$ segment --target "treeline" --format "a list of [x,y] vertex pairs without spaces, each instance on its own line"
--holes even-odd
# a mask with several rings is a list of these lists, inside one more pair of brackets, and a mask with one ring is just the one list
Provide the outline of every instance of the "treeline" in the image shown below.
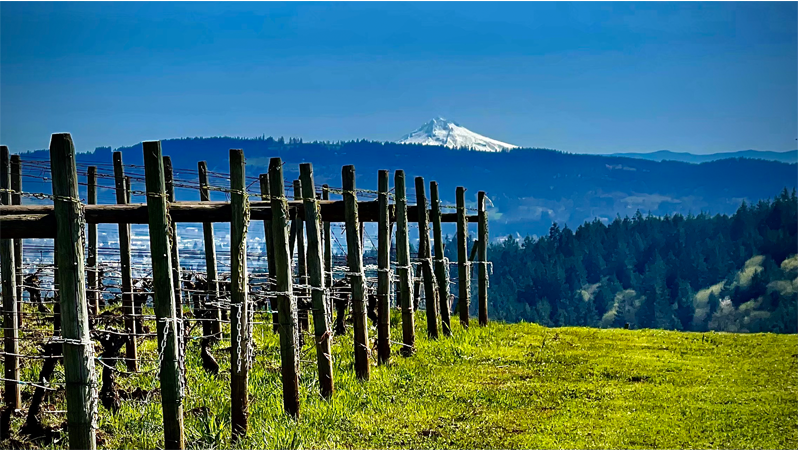
[[[475,206],[478,190],[486,191],[490,200],[492,235],[544,235],[552,222],[578,224],[596,217],[609,219],[637,209],[659,216],[692,211],[732,214],[743,199],[757,199],[769,197],[786,185],[789,189],[796,187],[796,165],[753,159],[729,159],[700,164],[691,164],[669,161],[661,162],[597,155],[572,154],[546,149],[518,149],[508,152],[489,152],[458,150],[437,146],[411,145],[361,140],[344,142],[305,142],[296,138],[274,138],[263,136],[251,139],[224,137],[169,139],[162,141],[163,154],[171,156],[178,178],[195,181],[197,160],[207,161],[208,171],[225,173],[229,170],[228,149],[243,148],[247,159],[247,174],[252,177],[267,171],[270,157],[282,157],[284,164],[284,175],[289,182],[298,177],[299,163],[312,161],[317,184],[341,185],[341,165],[355,164],[358,188],[377,189],[377,171],[403,169],[406,174],[411,202],[414,195],[413,178],[422,175],[427,182],[434,180],[439,183],[442,202],[453,205],[456,186],[467,186],[466,201],[469,207]],[[91,164],[106,168],[112,161],[111,149],[103,146],[90,153],[78,153],[77,158],[81,168]],[[123,152],[125,165],[142,165],[142,144],[116,149]],[[26,191],[49,192],[50,181],[30,177],[25,180]],[[179,201],[198,201],[198,191],[189,189],[177,189],[176,195]],[[115,203],[114,190],[101,189],[99,203]],[[22,155],[23,159],[50,160],[46,150]],[[212,191],[212,200],[224,200],[224,192]],[[134,180],[134,190],[144,190],[143,184]],[[140,168],[131,168],[130,173],[142,173]]]
[[530,237],[520,242],[511,236],[489,247],[489,258],[493,264],[490,291],[490,315],[506,321],[531,321],[550,326],[575,326],[649,328],[702,331],[712,330],[736,332],[774,332],[793,333],[797,331],[798,252],[798,202],[794,188],[791,194],[785,189],[774,201],[761,201],[752,205],[743,203],[733,215],[644,216],[638,212],[633,218],[618,218],[607,224],[597,220],[583,224],[573,231],[567,227],[551,226],[548,235],[536,240]]

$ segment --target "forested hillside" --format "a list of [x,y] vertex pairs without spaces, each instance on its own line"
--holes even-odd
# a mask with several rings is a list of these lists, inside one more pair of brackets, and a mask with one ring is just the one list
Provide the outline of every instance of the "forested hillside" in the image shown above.
[[[660,216],[668,214],[733,213],[743,200],[754,201],[771,196],[785,186],[789,189],[796,188],[796,164],[750,159],[729,159],[698,164],[668,161],[659,162],[609,156],[573,154],[547,149],[516,149],[506,152],[484,152],[442,147],[365,141],[308,143],[293,139],[211,137],[162,140],[163,154],[171,156],[179,178],[190,179],[196,177],[197,160],[206,160],[210,171],[225,172],[229,171],[228,150],[236,147],[245,150],[248,175],[255,176],[266,171],[270,157],[282,157],[287,180],[298,178],[298,163],[312,161],[317,184],[340,186],[342,165],[356,165],[358,188],[377,189],[377,170],[405,170],[408,177],[409,195],[413,195],[413,176],[423,176],[427,182],[438,181],[443,202],[453,204],[456,186],[465,186],[468,205],[474,207],[478,190],[485,190],[490,200],[491,232],[493,236],[545,235],[552,222],[567,223],[573,227],[596,218],[611,220],[618,215],[631,215],[638,210]],[[111,148],[100,148],[92,153],[79,153],[77,162],[85,164],[111,164]],[[138,145],[121,148],[125,164],[142,164],[142,147]],[[49,191],[49,181],[37,186],[35,179],[25,179],[26,189]],[[198,200],[198,191],[177,191],[177,200]],[[22,155],[23,159],[49,159],[46,150]],[[113,191],[103,189],[99,203],[114,203]],[[79,146],[81,137],[74,136]]]
[[657,161],[679,161],[693,163],[700,163],[724,159],[735,158],[741,158],[758,159],[791,163],[798,162],[798,150],[794,150],[783,152],[768,151],[746,150],[734,152],[728,152],[708,154],[695,154],[683,152],[674,152],[665,150],[648,153],[616,153],[611,156],[619,156]]
[[797,332],[798,261],[796,236],[798,218],[796,193],[785,190],[777,198],[750,205],[745,203],[732,215],[645,216],[639,213],[631,218],[618,218],[608,224],[595,220],[581,225],[574,231],[567,227],[552,226],[548,235],[536,240],[528,238],[520,242],[512,237],[489,247],[489,259],[494,263],[490,289],[492,317],[512,321],[531,321],[546,325],[652,328],[701,331],[712,330],[739,332]]

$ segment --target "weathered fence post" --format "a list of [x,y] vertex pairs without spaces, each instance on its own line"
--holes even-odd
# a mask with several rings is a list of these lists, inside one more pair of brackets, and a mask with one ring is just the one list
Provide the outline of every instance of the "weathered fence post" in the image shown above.
[[[172,272],[172,280],[175,292],[176,314],[179,320],[183,318],[183,299],[181,286],[182,280],[181,269],[179,259],[179,253],[177,231],[177,224],[170,221],[169,237],[170,241]],[[170,156],[163,156],[164,175],[167,200],[171,203],[176,202],[175,195],[173,170]],[[128,182],[127,187],[130,191],[130,183]],[[180,352],[184,352],[183,348]]]
[[[3,439],[8,438],[9,428],[7,422],[15,410],[21,408],[20,386],[18,383],[20,372],[18,356],[19,352],[18,339],[19,326],[17,308],[18,308],[15,269],[15,259],[13,241],[9,239],[0,239],[0,267],[2,279],[2,292],[4,315],[3,324],[5,357],[4,358],[4,401],[7,409],[3,414],[3,424],[0,424]],[[9,149],[5,146],[1,146],[0,151],[0,197],[3,205],[11,205],[11,183]]]
[[390,277],[390,245],[391,241],[388,192],[389,188],[389,171],[380,169],[378,177],[378,206],[379,210],[378,223],[378,281],[377,288],[378,310],[378,362],[382,364],[387,363],[390,359]]
[[[204,315],[206,320],[203,323],[203,336],[214,335],[214,339],[220,339],[222,330],[220,312],[218,305],[219,299],[219,295],[215,240],[214,236],[213,223],[209,222],[203,222],[203,228],[204,248],[205,252],[207,292]],[[200,200],[204,202],[210,201],[210,193],[207,172],[207,165],[205,161],[200,161],[198,164],[198,172],[200,188]]]
[[418,258],[422,269],[426,307],[427,329],[429,337],[433,339],[438,339],[438,334],[437,310],[438,306],[438,292],[432,268],[431,259],[431,252],[429,238],[429,224],[424,179],[421,177],[415,177],[416,198],[418,215],[419,241]]
[[403,344],[400,354],[404,356],[411,356],[415,351],[415,341],[412,269],[410,262],[410,254],[408,234],[407,209],[405,177],[404,171],[396,170],[395,175],[396,219],[397,229],[396,233],[397,261],[396,268],[399,278],[398,302],[401,308],[402,314]]
[[449,297],[449,272],[448,261],[444,255],[444,245],[442,236],[440,199],[439,195],[437,182],[431,181],[430,186],[431,215],[432,217],[435,252],[435,273],[438,289],[438,295],[443,334],[446,336],[451,336],[450,312]]
[[348,275],[351,288],[351,298],[354,333],[355,369],[357,378],[361,380],[368,380],[370,373],[369,355],[370,351],[366,318],[365,299],[366,295],[363,268],[363,259],[361,243],[359,235],[358,207],[356,198],[355,169],[351,164],[342,168],[342,186],[344,202],[344,210],[346,226],[347,247],[349,271]]
[[469,325],[470,291],[470,285],[471,281],[470,272],[470,263],[468,259],[468,225],[465,202],[465,187],[457,187],[456,194],[457,220],[457,239],[458,271],[458,286],[459,290],[458,303],[459,316],[461,325],[467,329]]
[[[274,286],[276,274],[276,265],[274,251],[274,242],[272,234],[272,220],[264,220],[264,235],[267,255],[268,273],[267,291],[275,291]],[[261,194],[262,201],[271,201],[271,193],[268,174],[259,174],[259,179]],[[273,328],[274,333],[279,331],[279,320],[277,310],[277,302],[275,298],[271,302]]]
[[[130,224],[119,223],[118,230],[120,250],[122,297],[122,302],[125,319],[125,330],[130,336],[126,344],[126,364],[129,371],[138,371],[137,341],[135,336],[140,328],[134,305],[132,292],[131,253],[130,230]],[[115,177],[116,199],[118,204],[128,204],[128,198],[121,152],[113,152],[113,158]]]
[[294,251],[297,235],[296,225],[295,221],[296,217],[296,209],[291,209],[293,210],[289,210],[291,222],[289,226],[289,254],[291,258],[292,276],[294,275],[293,268],[293,259]]
[[60,303],[58,300],[60,299],[59,273],[57,260],[58,262],[59,245],[57,235],[53,240],[54,247],[53,248],[53,287],[54,291],[53,318],[53,336],[57,337],[61,335],[61,326]]
[[[323,221],[324,235],[324,262],[325,286],[332,287],[333,283],[332,255],[331,234],[331,226],[329,221]],[[326,184],[322,184],[322,200],[329,200],[329,186]],[[332,300],[328,295],[327,302],[328,318],[332,319]]]
[[[97,254],[98,243],[97,224],[87,224],[88,232],[87,254],[88,303],[91,314],[95,315],[99,315],[99,302],[100,294],[99,292]],[[89,166],[87,172],[87,203],[91,205],[97,204],[97,170],[96,166]]]
[[159,359],[161,363],[159,373],[160,379],[164,425],[164,448],[169,449],[183,449],[185,445],[183,427],[183,410],[182,399],[184,390],[179,349],[179,330],[172,277],[170,240],[168,236],[170,221],[167,210],[168,201],[165,189],[165,180],[160,141],[148,141],[143,143],[150,245],[153,275],[154,306],[158,338]]
[[288,247],[288,231],[289,209],[285,193],[282,170],[282,162],[280,158],[271,158],[269,168],[269,181],[271,189],[272,232],[275,252],[276,290],[280,328],[281,370],[283,389],[283,400],[285,412],[289,415],[298,418],[299,414],[298,355],[297,312],[296,305],[292,298],[291,256]]
[[[297,283],[301,286],[307,285],[307,272],[304,223],[298,215],[294,218],[296,234],[297,261]],[[307,309],[298,309],[298,314],[300,330],[300,345],[304,343],[303,334],[309,330],[309,315]],[[302,200],[302,192],[301,181],[297,179],[293,181],[293,186],[294,200]],[[304,288],[299,287],[295,295],[298,298],[303,297],[307,294]]]
[[[18,321],[20,329],[23,323],[23,286],[24,282],[23,269],[23,239],[14,239],[13,243],[14,249],[15,274],[16,278],[16,293]],[[10,184],[12,192],[11,195],[11,205],[21,205],[22,180],[20,155],[10,155],[10,166],[11,180]]]
[[248,290],[246,250],[246,237],[249,220],[249,202],[246,188],[244,155],[242,150],[231,149],[229,153],[230,157],[230,183],[232,215],[231,220],[231,333],[232,350],[231,365],[231,408],[233,441],[247,434],[248,425],[248,375],[251,353],[251,327],[250,306],[248,300]]
[[365,250],[365,225],[363,222],[359,222],[359,235],[361,246],[361,250]]
[[132,182],[130,176],[125,175],[125,191],[127,203],[131,203],[132,191]]
[[488,233],[488,220],[485,202],[486,194],[484,191],[478,191],[478,231],[479,241],[478,254],[479,266],[478,279],[479,307],[479,324],[485,326],[488,322],[488,263],[487,259]]
[[319,381],[322,398],[328,398],[332,395],[334,388],[332,369],[331,346],[330,340],[331,332],[327,315],[326,299],[327,291],[324,281],[324,266],[322,260],[322,256],[319,207],[315,195],[315,187],[311,163],[302,163],[300,167],[301,185],[306,228],[308,240],[307,255],[307,266],[312,299],[313,317]]
[[414,311],[418,310],[420,306],[421,296],[424,288],[422,282],[423,278],[422,271],[422,266],[423,265],[419,264],[415,267],[415,271],[413,277],[413,305]]
[[93,346],[90,336],[85,286],[84,249],[84,225],[83,207],[79,198],[74,144],[69,133],[52,134],[50,149],[52,184],[57,230],[60,311],[62,318],[62,329],[69,443],[71,449],[96,449],[96,438],[95,434],[97,401]]

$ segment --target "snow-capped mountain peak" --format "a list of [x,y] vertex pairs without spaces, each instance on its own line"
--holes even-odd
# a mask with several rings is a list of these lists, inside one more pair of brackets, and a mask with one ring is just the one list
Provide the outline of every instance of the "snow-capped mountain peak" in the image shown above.
[[468,148],[474,150],[496,152],[517,148],[517,146],[492,139],[474,132],[454,122],[439,117],[431,120],[416,130],[400,139],[397,143],[408,144],[437,145],[453,148]]

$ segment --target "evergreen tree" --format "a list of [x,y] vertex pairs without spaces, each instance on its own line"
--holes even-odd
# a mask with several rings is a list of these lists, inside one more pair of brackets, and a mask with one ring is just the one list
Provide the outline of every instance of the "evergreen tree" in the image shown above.
[[[490,285],[491,315],[511,321],[528,320],[550,326],[581,325],[587,326],[646,327],[702,331],[712,328],[730,331],[761,331],[794,332],[797,327],[795,317],[798,282],[798,247],[798,200],[795,192],[784,191],[772,201],[743,203],[734,215],[643,216],[640,212],[631,218],[618,218],[607,224],[597,220],[585,223],[575,230],[553,223],[547,235],[537,239],[529,237],[520,242],[511,236],[489,247],[489,257],[494,263],[494,274]],[[453,242],[446,249],[457,247]]]

